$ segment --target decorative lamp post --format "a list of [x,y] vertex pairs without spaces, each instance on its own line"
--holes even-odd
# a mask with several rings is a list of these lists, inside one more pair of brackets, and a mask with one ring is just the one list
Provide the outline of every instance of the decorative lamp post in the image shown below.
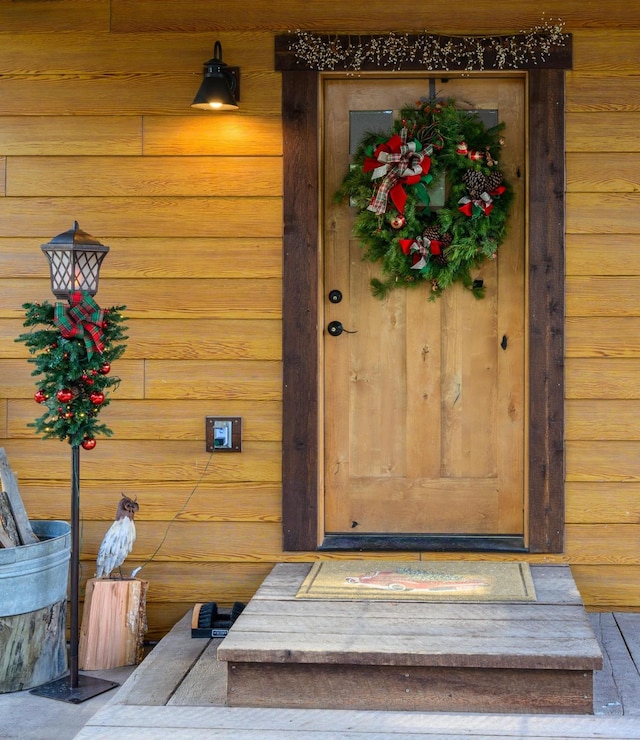
[[[116,325],[120,320],[116,308],[110,312],[112,329],[105,320],[108,312],[103,312],[91,298],[97,293],[100,267],[109,248],[79,228],[75,221],[73,228],[55,237],[41,248],[49,260],[52,292],[59,300],[54,309],[48,304],[24,304],[32,318],[24,326],[42,322],[56,328],[47,330],[52,339],[43,339],[47,346],[38,346],[37,334],[24,335],[18,339],[27,342],[32,352],[41,350],[39,362],[40,372],[50,377],[53,373],[50,365],[44,364],[47,356],[65,342],[68,349],[61,354],[65,361],[72,355],[76,366],[69,366],[65,379],[69,387],[55,393],[44,416],[35,426],[47,437],[55,436],[68,440],[71,446],[71,525],[69,674],[35,689],[30,693],[76,704],[116,687],[119,683],[79,674],[79,558],[80,554],[79,513],[80,447],[91,450],[95,445],[93,431],[112,434],[104,425],[96,426],[95,418],[99,406],[106,405],[103,392],[96,396],[94,378],[100,378],[104,388],[117,383],[119,379],[104,379],[111,366],[102,358],[112,359],[124,351],[123,346],[106,353],[110,332],[116,338],[124,337]],[[47,404],[50,395],[41,389],[36,395],[36,402]],[[82,373],[75,373],[78,363],[84,363]]]

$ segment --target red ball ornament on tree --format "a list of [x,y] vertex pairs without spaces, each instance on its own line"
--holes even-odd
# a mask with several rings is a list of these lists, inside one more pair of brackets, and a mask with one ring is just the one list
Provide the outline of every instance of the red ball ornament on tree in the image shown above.
[[83,440],[81,444],[82,444],[83,449],[87,450],[91,450],[95,448],[96,444],[96,442],[95,438],[88,437]]
[[105,397],[103,393],[99,391],[93,391],[89,397],[91,402],[95,405],[99,405],[103,403],[105,399]]
[[94,384],[94,380],[92,378],[85,374],[84,373],[81,377],[82,381],[87,385],[92,385]]
[[109,374],[109,373],[111,369],[111,365],[108,363],[104,363],[99,370],[101,374],[105,375]]
[[42,404],[43,403],[47,400],[47,396],[44,392],[43,390],[38,390],[34,395],[34,399],[36,403]]
[[56,393],[57,399],[62,403],[66,403],[72,400],[73,394],[71,390],[67,389],[62,389]]

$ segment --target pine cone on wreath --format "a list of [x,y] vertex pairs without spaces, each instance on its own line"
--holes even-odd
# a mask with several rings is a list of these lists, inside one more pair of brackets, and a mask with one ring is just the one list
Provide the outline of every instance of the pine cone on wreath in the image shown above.
[[437,254],[432,254],[431,257],[436,263],[443,267],[449,264],[444,251],[452,242],[452,235],[448,232],[441,234],[439,229],[436,225],[432,225],[425,228],[422,235],[431,241],[439,241],[442,245],[442,251]]
[[479,198],[487,189],[487,177],[482,172],[471,169],[466,169],[462,176],[462,179],[467,188],[470,197],[474,199]]
[[448,263],[448,260],[444,252],[445,251],[443,251],[438,254],[432,255],[432,259],[439,265],[443,267],[446,267]]
[[490,173],[486,178],[486,186],[487,192],[491,192],[500,186],[504,180],[504,176],[502,172],[495,170]]
[[431,225],[425,228],[422,235],[431,241],[435,240],[436,241],[443,241],[438,227],[439,226]]

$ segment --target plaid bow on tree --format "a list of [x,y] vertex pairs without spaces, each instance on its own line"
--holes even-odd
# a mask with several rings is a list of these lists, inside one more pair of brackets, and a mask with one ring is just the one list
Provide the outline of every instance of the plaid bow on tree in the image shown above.
[[80,338],[84,340],[88,358],[92,357],[95,352],[102,354],[104,347],[104,337],[103,333],[104,319],[104,312],[87,292],[76,291],[70,294],[68,305],[60,301],[56,303],[53,322],[59,329],[62,336],[67,339]]

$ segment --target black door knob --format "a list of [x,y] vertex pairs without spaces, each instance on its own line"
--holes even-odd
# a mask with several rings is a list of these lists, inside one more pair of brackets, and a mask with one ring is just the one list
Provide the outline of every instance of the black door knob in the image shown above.
[[328,332],[332,336],[338,336],[342,334],[344,330],[343,324],[339,321],[333,321],[328,324],[327,328]]
[[343,324],[339,321],[332,321],[327,325],[327,330],[330,335],[335,337],[340,336],[343,332],[351,334],[357,333],[357,331],[350,331],[344,328]]

